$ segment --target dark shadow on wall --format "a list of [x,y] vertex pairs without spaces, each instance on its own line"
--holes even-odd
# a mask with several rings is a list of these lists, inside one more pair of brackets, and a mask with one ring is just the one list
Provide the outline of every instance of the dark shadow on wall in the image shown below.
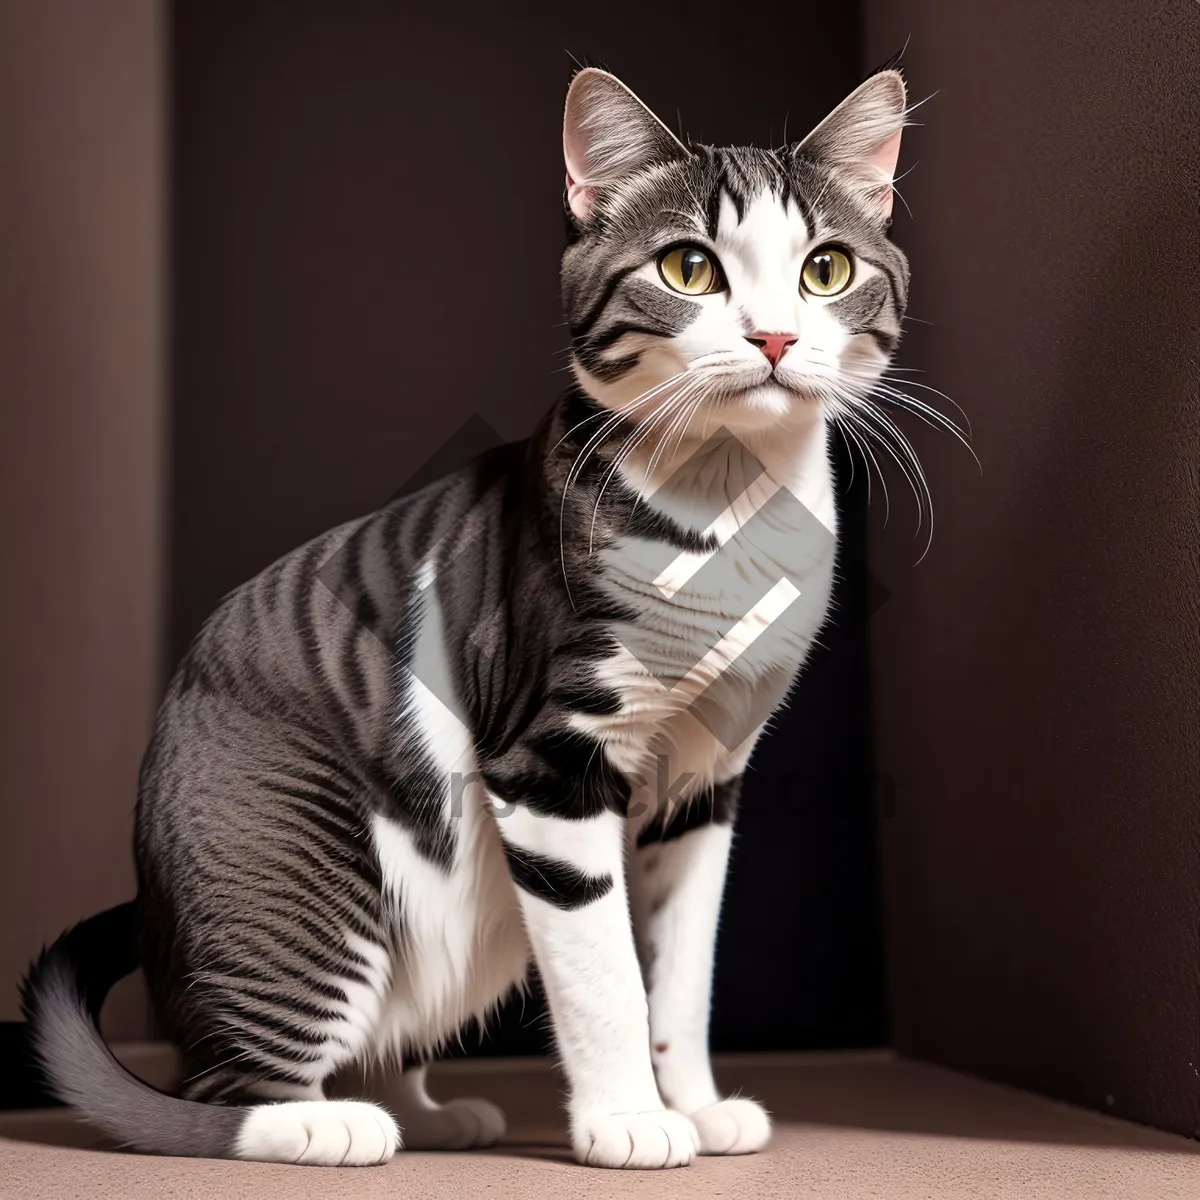
[[896,818],[883,824],[892,1017],[898,1050],[1187,1135],[1200,1135],[1200,869],[1200,619],[1200,567],[1199,220],[1200,125],[1197,121],[1200,6],[1184,3],[947,5],[933,0],[874,0],[866,5],[867,47],[877,54],[910,33],[909,70],[935,98],[921,110],[919,166],[902,185],[915,217],[897,221],[897,236],[915,264],[911,313],[935,324],[914,326],[906,361],[968,409],[983,474],[949,438],[919,437],[939,516],[933,552],[913,571],[891,535],[875,534],[871,551],[895,593],[871,628],[879,766],[897,779]]

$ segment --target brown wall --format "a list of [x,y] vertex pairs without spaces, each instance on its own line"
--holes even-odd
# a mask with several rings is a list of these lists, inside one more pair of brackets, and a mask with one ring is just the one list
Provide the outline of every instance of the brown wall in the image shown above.
[[[3,771],[3,836],[0,847],[0,1020],[18,1016],[14,980],[41,944],[82,916],[131,896],[134,887],[130,849],[135,778],[158,686],[162,409],[162,20],[157,0],[90,0],[85,4],[0,0],[0,443],[5,454],[0,479],[0,663],[0,765]],[[136,1038],[146,1030],[139,992],[126,987],[105,1015],[115,1036]]]
[[907,61],[915,98],[938,92],[917,114],[901,166],[917,165],[901,186],[916,216],[896,225],[914,268],[913,323],[902,360],[967,409],[983,472],[948,437],[919,436],[939,520],[932,550],[922,564],[897,519],[874,536],[875,569],[894,594],[872,624],[878,766],[895,777],[895,814],[883,824],[895,1042],[902,1050],[1181,1132],[1200,1134],[1200,579],[1197,218],[1199,6],[1182,0],[974,5],[921,0],[869,0],[867,53],[878,61],[911,37]]

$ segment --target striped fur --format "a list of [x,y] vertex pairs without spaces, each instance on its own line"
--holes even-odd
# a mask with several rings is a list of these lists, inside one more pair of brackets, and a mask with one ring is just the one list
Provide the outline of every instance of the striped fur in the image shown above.
[[[434,1103],[418,1065],[522,984],[531,956],[541,970],[571,1091],[568,1110],[576,1155],[594,1166],[683,1166],[697,1153],[742,1153],[765,1145],[770,1122],[753,1101],[721,1099],[707,1063],[707,1011],[715,929],[740,780],[758,734],[784,697],[826,616],[837,523],[826,446],[830,422],[854,407],[898,340],[908,269],[886,234],[893,144],[904,119],[904,87],[895,71],[873,76],[804,142],[777,150],[684,146],[613,77],[588,69],[573,81],[565,135],[569,236],[561,277],[577,379],[529,441],[495,449],[454,474],[298,548],[229,596],[199,634],[169,686],[142,769],[137,820],[137,946],[163,1027],[185,1056],[182,1097],[160,1097],[133,1083],[104,1055],[91,1022],[107,985],[136,959],[104,965],[95,923],[66,936],[33,968],[23,998],[51,1086],[117,1136],[142,1150],[341,1164],[380,1163],[399,1145],[459,1147],[496,1140],[504,1120],[486,1101]],[[698,245],[717,262],[722,289],[697,297],[673,291],[657,262],[668,247]],[[808,255],[827,242],[854,256],[854,284],[836,298],[804,293],[799,280]],[[777,361],[764,356],[762,330],[787,347]]]

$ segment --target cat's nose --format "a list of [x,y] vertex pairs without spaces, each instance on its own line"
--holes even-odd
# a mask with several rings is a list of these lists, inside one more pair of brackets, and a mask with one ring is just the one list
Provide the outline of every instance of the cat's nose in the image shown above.
[[798,341],[798,337],[792,334],[782,333],[770,333],[758,331],[751,335],[746,335],[746,340],[759,348],[774,368],[789,348]]

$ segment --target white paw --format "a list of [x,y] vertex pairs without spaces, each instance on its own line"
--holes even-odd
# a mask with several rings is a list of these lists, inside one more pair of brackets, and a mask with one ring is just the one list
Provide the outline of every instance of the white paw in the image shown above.
[[699,1143],[694,1125],[685,1115],[668,1110],[637,1113],[623,1113],[597,1117],[581,1123],[574,1140],[574,1152],[579,1161],[587,1165],[606,1168],[657,1169],[685,1166],[691,1163],[697,1152]]
[[384,1109],[370,1103],[351,1101],[298,1101],[254,1106],[250,1110],[240,1130],[233,1156],[245,1160],[331,1166],[366,1166],[387,1162],[401,1145],[399,1131],[394,1120]]
[[494,1145],[505,1134],[506,1126],[504,1114],[495,1104],[483,1098],[458,1098],[432,1109],[423,1109],[410,1114],[402,1113],[404,1143],[409,1150],[457,1150]]
[[733,1155],[757,1152],[766,1146],[770,1137],[770,1119],[764,1108],[753,1100],[736,1098],[721,1101],[694,1112],[691,1116],[699,1135],[700,1155]]

